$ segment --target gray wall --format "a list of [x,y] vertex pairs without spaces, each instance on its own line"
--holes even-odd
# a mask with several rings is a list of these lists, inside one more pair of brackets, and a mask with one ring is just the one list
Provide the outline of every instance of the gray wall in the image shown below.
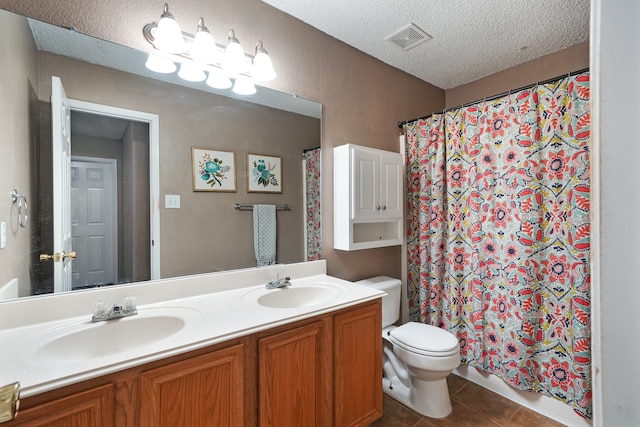
[[[2,86],[0,93],[0,127],[2,131],[0,139],[0,222],[7,222],[7,247],[0,250],[0,287],[13,278],[18,278],[20,286],[20,295],[29,295],[30,272],[29,268],[36,253],[32,254],[31,249],[32,238],[37,247],[38,223],[32,219],[38,210],[37,197],[37,179],[25,165],[37,163],[35,145],[38,133],[37,120],[37,54],[26,19],[17,16],[2,14],[0,18],[0,63],[12,65],[0,67],[0,79]],[[17,214],[17,206],[11,202],[10,193],[14,188],[27,196],[31,217],[26,228],[19,228]]]

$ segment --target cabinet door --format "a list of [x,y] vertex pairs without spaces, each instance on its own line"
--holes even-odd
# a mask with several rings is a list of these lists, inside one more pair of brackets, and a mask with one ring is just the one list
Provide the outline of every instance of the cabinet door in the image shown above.
[[380,190],[381,194],[380,198],[381,210],[381,216],[388,218],[401,218],[403,211],[403,167],[401,155],[396,153],[380,154],[380,167],[381,171]]
[[380,158],[379,154],[368,151],[352,148],[352,169],[353,173],[351,185],[352,187],[352,213],[352,219],[376,218],[380,217]]
[[258,340],[258,406],[259,426],[264,427],[303,426],[308,427],[315,426],[324,427],[330,425],[331,421],[330,386],[331,386],[329,345],[331,340],[327,335],[327,329],[322,320],[311,324],[264,338]]
[[35,427],[84,427],[88,426],[97,427],[114,427],[114,384],[107,384],[39,405],[19,412],[16,419],[6,424],[7,427],[21,425]]
[[152,427],[197,426],[225,426],[234,427],[244,425],[244,373],[243,369],[244,357],[244,345],[237,345],[232,347],[146,371],[140,374],[139,425]]
[[375,304],[334,316],[334,427],[369,425],[382,416],[382,355],[381,304],[380,300]]

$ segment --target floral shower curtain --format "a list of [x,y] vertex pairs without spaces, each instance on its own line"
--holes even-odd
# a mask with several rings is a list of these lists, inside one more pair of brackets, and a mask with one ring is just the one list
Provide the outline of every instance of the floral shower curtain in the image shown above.
[[482,371],[495,374],[518,389],[540,392],[564,401],[583,417],[591,417],[590,335],[589,214],[589,137],[590,125],[588,72],[492,100],[464,107],[405,125],[408,183],[408,289],[411,320],[437,325],[453,333],[459,340],[463,362]]
[[321,202],[321,183],[320,179],[321,163],[321,148],[317,148],[309,150],[305,150],[303,154],[305,175],[306,241],[305,249],[307,261],[319,260],[321,257],[321,210],[320,206]]

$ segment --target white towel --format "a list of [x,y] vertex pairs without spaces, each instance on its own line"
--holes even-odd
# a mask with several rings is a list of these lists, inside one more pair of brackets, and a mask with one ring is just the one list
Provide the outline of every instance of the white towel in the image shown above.
[[253,205],[253,212],[254,238],[254,249],[257,262],[257,266],[263,266],[275,264],[276,260],[276,209],[275,205]]

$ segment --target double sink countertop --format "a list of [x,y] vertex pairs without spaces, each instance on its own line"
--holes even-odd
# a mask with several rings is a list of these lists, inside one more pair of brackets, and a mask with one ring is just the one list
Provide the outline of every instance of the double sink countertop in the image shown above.
[[[0,314],[0,385],[20,381],[22,398],[92,378],[197,349],[382,297],[384,292],[326,275],[326,262],[318,261],[230,271],[170,279],[41,297],[27,298],[2,303]],[[91,324],[93,302],[102,301],[118,304],[127,296],[136,296],[138,303],[138,315]],[[282,276],[290,276],[292,286],[284,288],[265,289],[265,283]]]

